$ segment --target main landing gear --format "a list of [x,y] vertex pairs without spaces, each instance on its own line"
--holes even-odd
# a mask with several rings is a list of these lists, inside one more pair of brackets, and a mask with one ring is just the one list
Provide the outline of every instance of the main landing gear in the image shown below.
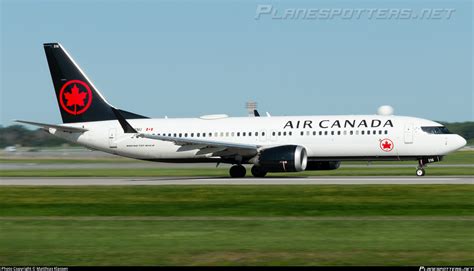
[[[240,165],[234,165],[230,168],[229,173],[232,178],[241,178],[245,177],[246,173],[246,169],[244,166]],[[265,176],[267,173],[267,171],[263,168],[259,166],[254,166],[251,168],[251,172],[254,177],[261,178],[265,177]]]
[[255,165],[251,168],[251,172],[254,177],[261,178],[265,177],[265,176],[267,173],[267,171],[263,168],[259,166],[255,166]]
[[235,165],[230,168],[229,173],[232,178],[240,178],[245,177],[246,173],[246,168],[244,166],[240,165]]
[[421,159],[417,162],[419,162],[419,165],[416,171],[416,175],[420,177],[425,175],[425,173],[424,164],[422,159]]

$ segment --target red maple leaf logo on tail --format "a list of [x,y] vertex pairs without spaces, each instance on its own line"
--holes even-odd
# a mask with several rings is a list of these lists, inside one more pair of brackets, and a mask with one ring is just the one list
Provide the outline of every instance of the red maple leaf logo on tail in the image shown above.
[[79,115],[87,111],[91,104],[92,100],[92,92],[89,86],[86,82],[80,80],[74,79],[76,80],[70,80],[63,85],[59,93],[59,103],[62,109],[69,114],[74,115]]
[[77,110],[77,106],[79,106],[83,107],[84,105],[84,101],[87,95],[87,93],[85,92],[79,92],[79,89],[75,83],[72,88],[70,93],[66,93],[64,94],[67,101],[67,106],[74,106],[74,112],[78,111]]

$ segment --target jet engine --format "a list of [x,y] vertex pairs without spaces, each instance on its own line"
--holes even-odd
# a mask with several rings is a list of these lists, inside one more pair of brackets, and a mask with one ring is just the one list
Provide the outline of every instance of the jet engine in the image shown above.
[[285,145],[276,147],[265,149],[260,152],[257,162],[257,165],[262,168],[267,172],[293,172],[302,171],[306,169],[307,163],[307,154],[306,150],[303,146],[295,145]]

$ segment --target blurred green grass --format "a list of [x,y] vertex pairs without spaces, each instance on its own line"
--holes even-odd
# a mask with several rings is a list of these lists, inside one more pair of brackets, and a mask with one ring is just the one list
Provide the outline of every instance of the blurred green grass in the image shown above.
[[[297,186],[188,186],[78,187],[1,187],[0,200],[0,265],[417,265],[472,265],[474,250],[474,185],[347,185]],[[264,218],[280,218],[274,222]],[[244,220],[231,220],[236,217],[244,217]],[[199,222],[192,217],[204,219]],[[145,218],[159,218],[150,221]]]
[[474,264],[473,258],[474,250],[472,245],[474,221],[260,221],[49,221],[0,221],[1,230],[9,233],[0,235],[0,265],[122,265],[132,266],[149,265],[363,265],[414,265],[468,266]]
[[299,185],[219,186],[208,185],[204,186],[81,186],[69,187],[51,186],[19,187],[5,186],[1,187],[0,200],[0,216],[181,216],[353,216],[392,215],[408,216],[427,215],[472,215],[474,210],[474,185],[468,185]]

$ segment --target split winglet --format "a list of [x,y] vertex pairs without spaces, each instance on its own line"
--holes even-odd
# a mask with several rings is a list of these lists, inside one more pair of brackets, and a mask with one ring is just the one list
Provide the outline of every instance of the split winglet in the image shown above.
[[120,124],[125,134],[126,133],[138,133],[126,120],[116,108],[112,107],[111,108],[112,110]]

